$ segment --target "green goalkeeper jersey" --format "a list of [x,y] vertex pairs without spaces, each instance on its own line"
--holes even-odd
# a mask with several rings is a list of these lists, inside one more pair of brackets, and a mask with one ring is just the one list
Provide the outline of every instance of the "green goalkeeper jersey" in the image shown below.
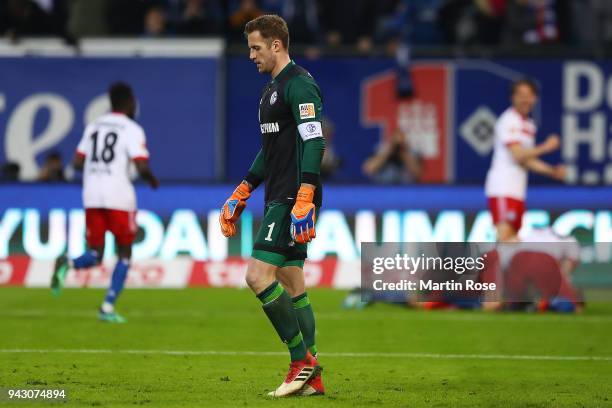
[[262,141],[262,147],[249,171],[265,182],[265,203],[290,203],[294,201],[301,182],[317,185],[313,203],[320,207],[322,199],[322,190],[319,178],[320,164],[325,144],[321,128],[322,100],[320,89],[311,75],[303,68],[291,61],[280,73],[265,86],[259,105],[259,119]]

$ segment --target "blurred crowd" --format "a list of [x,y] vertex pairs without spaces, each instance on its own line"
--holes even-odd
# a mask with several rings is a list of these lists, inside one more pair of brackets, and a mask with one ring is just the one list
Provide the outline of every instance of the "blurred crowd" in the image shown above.
[[317,46],[348,46],[366,52],[377,46],[393,45],[397,41],[407,42],[413,45],[519,45],[542,44],[587,45],[612,43],[612,1],[608,0],[1,0],[0,5],[0,35],[11,38],[34,36],[59,36],[69,39],[106,36],[159,37],[186,36],[223,36],[231,42],[241,42],[244,24],[251,19],[265,13],[277,13],[289,22],[293,43]]
[[[38,175],[34,181],[46,183],[59,183],[69,181],[66,173],[73,174],[73,170],[68,171],[65,169],[62,157],[60,153],[56,151],[53,151],[46,155],[44,161],[39,169]],[[0,165],[0,183],[13,183],[23,181],[21,178],[21,167],[18,162],[10,161]]]

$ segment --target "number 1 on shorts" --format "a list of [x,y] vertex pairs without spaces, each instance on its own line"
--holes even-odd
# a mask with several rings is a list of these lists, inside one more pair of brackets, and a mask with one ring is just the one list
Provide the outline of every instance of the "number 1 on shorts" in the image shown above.
[[268,234],[265,239],[265,241],[272,241],[272,234],[275,224],[275,222],[274,222],[268,225],[268,227],[269,229]]

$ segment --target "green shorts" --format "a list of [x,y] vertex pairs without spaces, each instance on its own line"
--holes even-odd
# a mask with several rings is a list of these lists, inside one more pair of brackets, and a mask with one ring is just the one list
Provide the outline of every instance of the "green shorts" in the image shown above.
[[[259,260],[279,267],[290,266],[294,266],[303,267],[307,254],[307,244],[297,244],[291,238],[290,231],[291,219],[290,214],[294,204],[278,203],[271,203],[266,205],[261,226],[258,231],[255,240],[252,255],[252,257]],[[318,207],[315,212],[318,216]]]

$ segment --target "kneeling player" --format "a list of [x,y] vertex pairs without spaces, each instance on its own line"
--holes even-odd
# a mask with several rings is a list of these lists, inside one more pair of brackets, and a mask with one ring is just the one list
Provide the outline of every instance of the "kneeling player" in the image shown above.
[[536,228],[528,234],[521,234],[521,242],[513,243],[499,244],[495,250],[489,253],[487,264],[491,267],[485,271],[488,281],[497,283],[504,293],[504,303],[498,301],[490,304],[491,308],[517,310],[532,310],[536,307],[541,311],[558,311],[565,312],[582,311],[584,304],[580,291],[572,285],[571,275],[579,263],[580,255],[580,247],[575,238],[559,236],[549,228]]

